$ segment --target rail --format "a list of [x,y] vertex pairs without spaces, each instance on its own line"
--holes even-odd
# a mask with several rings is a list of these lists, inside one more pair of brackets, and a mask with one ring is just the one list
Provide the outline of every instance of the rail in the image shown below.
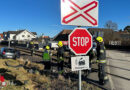
[[[90,80],[83,75],[82,76],[84,80],[86,80],[88,83],[92,84],[102,89],[102,90],[111,90],[110,89],[98,84]],[[31,53],[31,50],[27,48],[23,48],[23,47],[15,47],[17,49],[23,52],[22,52]],[[35,51],[35,53],[34,53],[36,56],[39,56],[42,57],[42,53],[43,53],[43,51],[39,51],[37,50]],[[67,59],[70,58],[69,52],[65,52],[67,55],[65,55]],[[56,55],[56,50],[52,50],[54,52],[53,55],[55,56]],[[52,57],[56,59],[55,57]],[[68,56],[67,55],[68,55]],[[67,61],[68,62],[68,61]]]

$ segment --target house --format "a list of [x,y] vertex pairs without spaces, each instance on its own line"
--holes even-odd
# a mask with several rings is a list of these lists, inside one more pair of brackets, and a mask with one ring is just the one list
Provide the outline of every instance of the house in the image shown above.
[[116,32],[120,35],[120,36],[122,40],[126,41],[130,40],[130,33],[129,32],[125,30],[125,31]]
[[0,40],[3,40],[3,35],[4,34],[0,33]]
[[37,37],[37,33],[35,32],[30,32],[27,30],[19,30],[17,31],[13,31],[3,32],[3,36],[5,40],[12,40],[25,41],[29,41]]
[[65,30],[67,29],[63,30],[59,33],[53,38],[53,41],[68,41],[68,35],[73,31],[71,30]]
[[52,39],[54,41],[51,43],[55,43],[54,44],[59,42],[57,41],[62,41],[63,45],[66,45],[67,47],[68,43],[68,38],[69,34],[73,31],[71,30],[63,29],[65,30],[63,30],[59,33]]
[[[93,36],[94,37],[100,36],[104,38],[105,43],[109,43],[110,40],[120,40],[119,35],[120,34],[118,34],[111,29],[99,28],[88,28],[88,30]],[[53,39],[53,41],[63,41],[64,44],[67,44],[66,40],[67,42],[68,40],[68,38],[69,34],[73,31],[71,30],[62,30],[61,32],[56,35]]]

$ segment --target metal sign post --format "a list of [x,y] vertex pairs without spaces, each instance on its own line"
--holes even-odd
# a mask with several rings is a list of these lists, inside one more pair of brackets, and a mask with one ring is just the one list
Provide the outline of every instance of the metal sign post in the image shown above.
[[79,90],[81,90],[81,85],[82,87],[81,83],[82,79],[82,71],[81,70],[89,69],[89,56],[74,56],[76,57],[71,57],[71,67],[72,71],[78,71],[79,73]]
[[[61,0],[61,24],[66,25],[83,26],[98,26],[98,1],[96,0]],[[69,47],[74,54],[77,55],[85,55],[89,52],[92,47],[93,43],[92,39],[92,35],[84,28],[75,28],[77,29],[73,30],[69,36]],[[89,61],[88,56],[78,56],[74,57],[71,57],[71,65],[72,71],[79,71],[79,90],[81,90],[81,70],[85,69],[89,69]]]
[[81,74],[81,70],[79,70],[79,90],[81,90],[81,78],[82,80],[81,76],[82,72]]
[[[81,90],[81,70],[86,69],[90,69],[88,68],[89,66],[85,63],[89,63],[88,64],[90,63],[86,61],[86,60],[90,61],[89,60],[88,58],[87,60],[85,56],[81,56],[82,55],[86,55],[90,50],[92,47],[92,42],[93,44],[92,39],[92,35],[86,30],[88,29],[82,28],[76,28],[69,36],[69,47],[71,50],[72,51],[76,54],[74,55],[80,55],[80,56],[75,56],[80,58],[77,58],[75,64],[77,65],[73,65],[71,66],[76,66],[75,69],[79,71],[79,90]],[[73,70],[75,68],[72,68],[72,72]]]

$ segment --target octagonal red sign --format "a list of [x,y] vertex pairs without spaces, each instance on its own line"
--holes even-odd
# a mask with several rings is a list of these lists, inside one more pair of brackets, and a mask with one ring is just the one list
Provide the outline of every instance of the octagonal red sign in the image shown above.
[[83,28],[77,28],[73,30],[74,31],[70,33],[69,38],[69,48],[77,55],[86,55],[92,47],[92,36],[88,31],[87,29]]

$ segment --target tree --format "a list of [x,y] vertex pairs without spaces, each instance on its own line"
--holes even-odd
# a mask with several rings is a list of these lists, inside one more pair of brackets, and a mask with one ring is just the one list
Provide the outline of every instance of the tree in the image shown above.
[[124,31],[128,31],[130,34],[130,26],[126,26],[124,29]]
[[107,21],[104,26],[104,27],[108,29],[117,30],[118,29],[118,25],[110,20],[111,21]]

